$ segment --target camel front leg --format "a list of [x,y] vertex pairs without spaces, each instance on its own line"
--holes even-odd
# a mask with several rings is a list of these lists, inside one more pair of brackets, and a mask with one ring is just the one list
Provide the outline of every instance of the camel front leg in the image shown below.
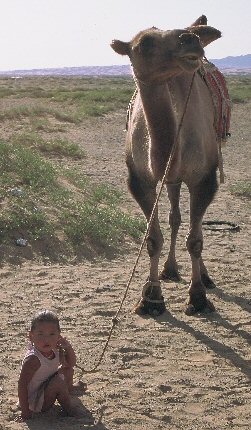
[[[158,217],[158,210],[156,210],[149,232],[147,239],[147,247],[149,258],[150,267],[149,268],[149,275],[142,291],[142,296],[135,308],[135,312],[139,314],[150,314],[155,316],[165,312],[165,305],[161,289],[158,273],[159,260],[161,251],[163,244],[163,237],[160,229]],[[133,196],[140,206],[143,211],[148,222],[149,222],[156,198],[156,187],[141,180],[129,166],[129,171],[128,186]]]
[[[146,282],[143,287],[142,292],[142,296],[135,308],[135,312],[139,314],[148,314],[153,316],[157,316],[161,314],[166,310],[165,306],[164,299],[162,295],[161,287],[158,275],[159,259],[163,244],[163,237],[160,229],[158,217],[158,210],[156,210],[155,216],[152,223],[147,239],[147,248],[150,261],[149,276]],[[148,223],[150,218],[152,209],[151,211],[146,211],[145,213]]]
[[187,248],[191,258],[192,268],[192,272],[191,281],[189,289],[189,297],[190,295],[188,306],[186,310],[188,316],[200,311],[213,311],[215,306],[206,298],[206,287],[203,281],[206,277],[210,279],[208,275],[207,270],[201,258],[203,247],[202,222],[203,216],[217,189],[216,174],[214,169],[208,176],[203,179],[203,181],[195,187],[189,189],[190,193],[190,227],[186,242]]
[[163,237],[160,229],[157,210],[147,238],[147,248],[149,256],[150,262],[149,273],[149,277],[143,287],[142,292],[142,296],[135,308],[135,312],[139,314],[147,314],[155,316],[162,314],[166,310],[164,300],[162,294],[160,282],[158,276],[158,272],[159,260],[162,247],[163,243]]

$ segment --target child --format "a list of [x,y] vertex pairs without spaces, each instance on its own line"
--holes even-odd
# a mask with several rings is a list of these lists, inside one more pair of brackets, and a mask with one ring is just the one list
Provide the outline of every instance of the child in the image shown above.
[[76,355],[70,343],[66,338],[61,336],[61,332],[58,318],[53,312],[46,310],[38,313],[32,320],[29,335],[31,344],[24,358],[18,383],[18,391],[19,403],[21,410],[21,418],[24,420],[31,418],[34,412],[46,411],[52,407],[56,400],[57,400],[68,415],[75,415],[71,399],[70,393],[74,393],[75,389],[82,389],[82,392],[86,390],[86,384],[80,382],[76,385],[73,385],[74,366],[76,365]]

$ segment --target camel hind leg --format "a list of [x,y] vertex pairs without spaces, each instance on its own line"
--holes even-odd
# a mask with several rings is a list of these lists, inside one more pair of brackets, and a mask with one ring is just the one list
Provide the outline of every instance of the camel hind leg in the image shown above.
[[187,248],[191,258],[192,268],[192,274],[189,292],[189,302],[186,311],[188,315],[194,314],[196,312],[205,310],[214,311],[214,306],[207,300],[206,291],[205,278],[210,279],[209,277],[201,256],[203,248],[202,221],[203,216],[207,208],[213,199],[218,187],[216,176],[216,171],[214,168],[196,187],[192,187],[189,189],[190,193],[190,229],[187,238]]
[[167,184],[167,190],[170,203],[171,206],[169,214],[169,223],[171,231],[171,238],[169,252],[168,257],[164,265],[164,269],[160,274],[160,279],[167,280],[165,281],[171,280],[176,282],[180,282],[180,276],[178,270],[175,253],[176,243],[178,232],[181,222],[181,217],[179,205],[181,183],[176,184]]
[[[141,314],[146,314],[159,315],[165,311],[165,305],[161,290],[158,272],[159,259],[163,243],[163,236],[160,229],[158,217],[158,211],[157,209],[147,238],[147,248],[150,261],[149,275],[147,281],[142,290],[142,296],[135,309],[136,313]],[[128,166],[129,175],[128,180],[128,186],[131,193],[141,208],[148,222],[152,212],[156,198],[156,184],[150,184],[142,179]]]

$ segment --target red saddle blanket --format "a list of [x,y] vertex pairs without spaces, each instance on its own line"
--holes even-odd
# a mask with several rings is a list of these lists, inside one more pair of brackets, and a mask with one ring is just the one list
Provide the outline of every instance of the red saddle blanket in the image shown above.
[[199,69],[199,73],[202,78],[205,82],[208,87],[211,94],[215,110],[215,127],[217,135],[220,140],[226,140],[230,133],[231,104],[227,87],[225,78],[221,72],[217,68],[214,64],[209,62],[206,59],[203,63],[203,66]]

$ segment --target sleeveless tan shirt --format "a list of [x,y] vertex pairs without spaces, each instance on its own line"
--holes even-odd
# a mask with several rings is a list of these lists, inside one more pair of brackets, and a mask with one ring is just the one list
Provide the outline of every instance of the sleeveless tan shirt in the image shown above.
[[39,368],[35,373],[33,377],[28,385],[28,394],[29,406],[30,410],[36,412],[40,412],[42,408],[44,400],[44,386],[46,382],[54,373],[58,371],[59,366],[60,362],[59,357],[59,351],[53,350],[55,356],[52,360],[47,358],[32,345],[28,350],[24,358],[23,362],[27,360],[28,357],[35,355],[39,360],[41,364]]

